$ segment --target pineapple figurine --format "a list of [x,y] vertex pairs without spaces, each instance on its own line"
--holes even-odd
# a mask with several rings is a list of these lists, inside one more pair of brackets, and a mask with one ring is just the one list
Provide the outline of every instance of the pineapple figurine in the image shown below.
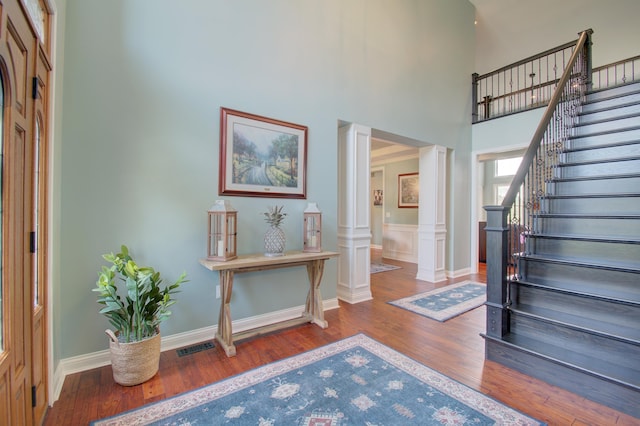
[[284,206],[270,206],[267,212],[264,212],[265,220],[271,227],[266,232],[264,236],[265,256],[271,257],[284,255],[284,251],[286,242],[285,232],[279,227],[287,214],[282,212]]

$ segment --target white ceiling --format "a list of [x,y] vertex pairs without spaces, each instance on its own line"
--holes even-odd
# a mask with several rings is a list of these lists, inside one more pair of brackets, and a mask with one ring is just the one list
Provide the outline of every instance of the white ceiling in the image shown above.
[[418,148],[412,146],[390,142],[388,141],[376,138],[371,138],[371,161],[372,165],[404,160],[418,157]]

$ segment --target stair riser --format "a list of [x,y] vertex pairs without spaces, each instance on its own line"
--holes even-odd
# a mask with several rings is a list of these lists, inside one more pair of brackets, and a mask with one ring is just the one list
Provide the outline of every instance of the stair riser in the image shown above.
[[587,103],[580,108],[580,113],[587,114],[593,111],[597,111],[606,108],[614,108],[631,103],[636,103],[640,102],[640,93],[631,93],[626,95],[603,100],[596,101]]
[[[582,113],[579,116],[579,124],[586,124],[607,119],[616,119],[631,114],[640,114],[640,95],[636,95],[634,101],[637,103],[609,109],[602,109],[603,107],[597,104],[592,104],[593,108],[589,109],[596,112],[588,112],[583,109]],[[599,107],[601,108],[594,108]]]
[[592,400],[634,416],[640,418],[640,406],[638,402],[638,392],[634,389],[614,383],[606,379],[596,377],[590,374],[578,371],[532,354],[512,346],[488,338],[485,342],[485,353],[488,360],[500,363],[515,370],[568,390]]
[[578,165],[565,165],[558,167],[558,177],[563,178],[581,177],[604,176],[619,174],[623,174],[640,173],[640,160],[628,160],[626,161],[616,161]]
[[616,291],[620,292],[624,292],[625,296],[631,301],[640,303],[640,291],[637,284],[640,280],[640,274],[631,272],[606,270],[607,269],[591,268],[577,265],[532,261],[534,260],[526,259],[521,262],[520,272],[524,280],[543,284],[548,281],[561,282],[566,282],[570,284],[590,283],[602,285],[602,289],[593,291],[600,291],[597,295],[607,296]]
[[619,129],[640,125],[640,116],[633,116],[614,120],[595,123],[577,126],[574,130],[576,136],[585,135],[589,135],[594,133],[610,131],[616,131]]
[[636,156],[640,156],[640,143],[631,144],[598,148],[590,149],[582,151],[577,151],[564,153],[561,160],[564,163],[572,163],[589,161],[604,160],[604,161],[619,158],[623,158]]
[[543,222],[538,220],[534,226],[535,233],[541,233],[573,235],[581,236],[588,235],[596,237],[619,237],[640,236],[640,219],[632,218],[617,219],[605,218],[579,218],[573,217],[567,218],[549,217],[545,217]]
[[[574,351],[582,353],[587,353],[594,358],[605,359],[612,363],[615,363],[630,370],[628,377],[619,378],[640,385],[640,373],[637,360],[640,359],[640,346],[614,339],[592,334],[587,331],[579,330],[525,316],[512,313],[511,322],[511,332],[522,336],[531,337],[547,343],[564,347],[569,351]],[[597,371],[597,365],[583,366]],[[572,362],[573,360],[569,358],[571,354],[567,353],[568,359],[563,361]]]
[[602,102],[611,98],[633,95],[640,90],[640,83],[632,83],[611,88],[587,94],[586,99],[588,103],[596,101]]
[[557,195],[574,195],[600,193],[630,193],[637,192],[640,187],[640,177],[633,177],[631,178],[599,179],[558,182],[553,182],[547,185],[548,194]]
[[[511,294],[517,304],[534,305],[537,307],[549,309],[574,315],[583,316],[587,312],[594,318],[610,324],[623,324],[627,325],[636,324],[640,324],[640,306],[617,303],[601,299],[582,297],[571,294],[540,288],[520,285],[516,282],[511,284]],[[620,336],[637,341],[637,332],[634,336]]]
[[640,140],[640,129],[630,129],[628,130],[622,130],[614,132],[589,136],[574,136],[570,137],[567,143],[567,148],[572,149],[577,149],[598,146],[605,144],[634,141]]
[[542,204],[544,212],[561,214],[570,213],[597,214],[605,214],[613,212],[617,214],[630,214],[640,212],[640,196],[636,197],[620,197],[598,198],[580,198],[558,199],[545,199]]
[[612,242],[604,242],[573,240],[559,239],[535,238],[529,238],[525,244],[527,252],[547,256],[568,256],[580,258],[594,258],[598,259],[599,264],[611,264],[608,262],[615,262],[618,264],[627,262],[640,264],[640,244],[628,244]]

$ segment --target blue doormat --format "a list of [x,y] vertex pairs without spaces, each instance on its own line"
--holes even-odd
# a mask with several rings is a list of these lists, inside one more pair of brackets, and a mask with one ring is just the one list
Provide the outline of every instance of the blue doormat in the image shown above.
[[389,302],[391,304],[430,318],[443,322],[480,306],[484,304],[486,300],[486,285],[469,281],[465,281],[460,283],[448,285],[431,291]]

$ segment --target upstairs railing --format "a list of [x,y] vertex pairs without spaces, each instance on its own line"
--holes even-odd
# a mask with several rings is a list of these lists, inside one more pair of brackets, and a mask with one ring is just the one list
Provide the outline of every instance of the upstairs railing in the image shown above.
[[558,84],[560,77],[569,65],[571,57],[578,41],[574,40],[562,45],[506,66],[486,74],[480,75],[475,72],[472,76],[472,122],[475,123],[489,119],[544,106],[549,102]]
[[597,90],[604,89],[625,84],[629,84],[640,81],[640,56],[637,56],[630,58],[606,65],[594,68],[592,74],[592,89]]
[[536,233],[536,218],[543,213],[542,197],[547,194],[547,184],[553,177],[566,141],[569,137],[581,103],[591,82],[591,65],[590,50],[592,30],[585,30],[579,37],[551,96],[548,105],[501,205],[497,206],[486,206],[487,216],[487,306],[487,336],[501,337],[508,332],[509,323],[508,310],[511,300],[509,280],[516,280],[520,278],[518,259],[527,254],[526,235]]

